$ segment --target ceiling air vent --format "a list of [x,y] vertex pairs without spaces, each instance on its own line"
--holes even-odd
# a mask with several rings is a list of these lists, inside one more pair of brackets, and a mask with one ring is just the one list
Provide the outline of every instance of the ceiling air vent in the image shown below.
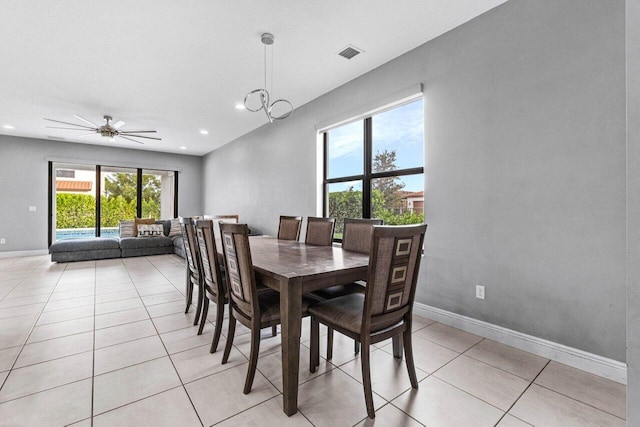
[[338,51],[338,55],[343,57],[347,59],[351,59],[362,52],[363,51],[358,49],[353,46],[349,45],[343,49],[339,52]]

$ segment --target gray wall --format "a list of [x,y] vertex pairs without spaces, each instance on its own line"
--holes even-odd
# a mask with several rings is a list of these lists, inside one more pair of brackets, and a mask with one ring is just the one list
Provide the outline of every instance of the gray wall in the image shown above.
[[627,421],[629,426],[635,426],[640,425],[640,362],[640,205],[640,72],[640,9],[640,0],[627,0],[626,16],[627,64],[627,223],[628,230],[627,251],[627,342],[628,346],[627,353],[628,374],[627,391]]
[[[102,164],[117,166],[131,166],[169,170],[180,170],[178,207],[180,215],[194,215],[202,212],[201,193],[202,157],[179,155],[56,141],[22,138],[0,135],[0,237],[7,239],[5,245],[0,246],[0,252],[47,250],[48,159],[64,160],[75,163]],[[29,212],[28,206],[36,206],[36,212]]]
[[[317,180],[317,147],[315,125],[417,83],[425,84],[425,163],[427,239],[417,301],[624,362],[625,358],[625,1],[573,0],[513,0],[297,109],[290,119],[263,127],[207,155],[203,163],[205,213],[237,213],[257,231],[275,234],[278,214],[316,215],[319,186]],[[485,284],[487,300],[474,299],[474,284]]]

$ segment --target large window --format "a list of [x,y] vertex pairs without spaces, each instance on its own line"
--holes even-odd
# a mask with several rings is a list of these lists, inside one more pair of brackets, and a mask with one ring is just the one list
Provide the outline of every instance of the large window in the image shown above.
[[337,218],[335,240],[342,240],[343,218],[380,218],[390,225],[424,223],[424,183],[423,146],[424,121],[423,102],[422,98],[324,132],[325,165],[324,169],[325,215]]
[[96,165],[85,165],[54,163],[50,162],[50,241],[72,238],[100,236],[105,237],[117,236],[119,221],[136,217],[166,219],[177,216],[177,171],[153,170]]

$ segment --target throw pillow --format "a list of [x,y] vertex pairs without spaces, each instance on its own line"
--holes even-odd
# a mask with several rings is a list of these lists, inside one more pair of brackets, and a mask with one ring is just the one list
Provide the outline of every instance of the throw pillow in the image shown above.
[[170,220],[171,222],[171,226],[170,231],[168,236],[171,237],[181,236],[182,234],[180,223],[179,219],[175,218]]
[[137,237],[138,233],[138,225],[145,224],[149,225],[155,223],[155,219],[151,218],[144,218],[146,219],[139,218],[135,218],[134,220],[135,224],[134,233],[134,237]]
[[157,220],[156,219],[155,224],[160,224],[163,226],[163,230],[164,236],[168,236],[170,231],[171,224],[170,220]]
[[163,225],[161,224],[141,224],[137,226],[138,232],[138,237],[159,237],[164,236]]
[[125,237],[134,237],[135,233],[134,231],[135,227],[135,222],[132,220],[122,220],[120,221],[119,222],[119,236],[120,238]]

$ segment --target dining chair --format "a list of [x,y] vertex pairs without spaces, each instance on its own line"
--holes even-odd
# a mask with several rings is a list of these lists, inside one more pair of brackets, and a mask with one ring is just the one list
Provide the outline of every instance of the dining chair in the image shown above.
[[202,277],[200,269],[200,262],[195,235],[194,224],[194,220],[189,217],[179,217],[180,225],[182,233],[187,264],[186,297],[186,306],[185,313],[187,313],[190,307],[192,302],[194,286],[198,286],[198,299],[194,322],[194,326],[198,324],[202,307],[204,296]]
[[210,301],[216,304],[216,317],[214,335],[209,353],[214,353],[217,349],[221,334],[225,305],[228,301],[226,281],[226,275],[220,265],[214,233],[214,222],[210,220],[196,220],[195,225],[196,233],[203,276],[202,279],[206,297],[203,302],[202,315],[203,320],[200,324],[198,335],[201,334],[207,318]]
[[323,324],[362,343],[361,356],[361,367],[366,406],[369,418],[375,418],[373,402],[370,369],[370,345],[402,334],[406,365],[412,387],[417,390],[418,386],[412,350],[412,312],[424,238],[427,224],[400,226],[374,226],[372,238],[365,293],[356,293],[316,303],[310,306],[308,310],[311,315],[311,347],[310,370],[313,374],[319,364],[319,323]]
[[[342,249],[366,254],[370,253],[372,231],[374,225],[383,225],[384,221],[380,219],[345,218],[343,228]],[[357,282],[339,285],[315,291],[313,295],[323,300],[326,300],[356,293],[364,293],[365,284]],[[327,360],[331,360],[333,351],[333,330],[329,328],[327,336]],[[354,343],[354,354],[359,353],[359,343],[356,339]]]
[[239,223],[239,216],[236,214],[231,214],[227,215],[218,215],[214,216],[214,219],[219,220],[223,221],[221,222]]
[[[246,224],[221,223],[220,226],[225,264],[228,279],[230,307],[228,331],[222,364],[226,364],[232,347],[235,332],[236,320],[251,330],[251,345],[248,368],[243,393],[248,394],[251,390],[256,369],[260,343],[260,329],[277,326],[280,322],[279,293],[272,290],[261,292],[256,291],[258,286],[252,261],[248,235],[248,228]],[[310,301],[303,297],[302,304],[302,312],[305,317]]]
[[298,240],[300,235],[301,228],[302,222],[302,217],[298,216],[280,216],[278,233],[277,238],[283,240]]
[[307,217],[307,225],[305,239],[305,243],[308,244],[320,246],[331,246],[333,242],[333,238],[336,220],[336,218]]

